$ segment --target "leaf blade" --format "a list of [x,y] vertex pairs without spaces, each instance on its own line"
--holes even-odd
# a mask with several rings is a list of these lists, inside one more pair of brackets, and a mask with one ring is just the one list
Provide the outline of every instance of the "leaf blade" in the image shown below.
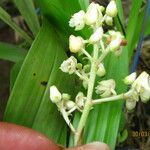
[[8,60],[13,62],[17,62],[23,60],[25,57],[27,52],[23,49],[18,47],[11,44],[6,43],[2,42],[0,42],[0,59]]
[[18,0],[14,0],[15,5],[16,5],[19,10],[21,14],[24,18],[29,27],[35,37],[38,32],[40,28],[39,22],[37,16],[35,12],[35,9],[34,4],[32,0],[20,0],[22,1]]
[[[57,85],[61,89],[65,89],[67,93],[69,90],[68,86],[64,87],[64,85],[68,85],[68,83],[60,71],[58,67],[62,61],[66,58],[64,51],[61,46],[55,30],[51,27],[47,21],[46,21],[43,26],[41,30],[37,36],[26,57],[17,78],[12,90],[7,106],[4,117],[5,121],[11,122],[33,128],[49,136],[54,138],[53,135],[59,135],[61,134],[62,136],[66,135],[65,124],[62,118],[54,105],[50,102],[49,97],[49,87],[52,83]],[[58,136],[56,136],[54,140],[57,142],[65,145],[66,139],[61,138]],[[56,130],[54,131],[50,129],[51,122],[46,122],[50,120],[55,124]],[[52,114],[47,113],[47,112],[55,110],[55,115],[56,113],[57,118],[52,116]],[[61,78],[65,84],[61,84],[58,80],[58,78]],[[58,76],[55,77],[55,75],[53,72],[53,68],[55,72],[58,72]],[[55,60],[57,62],[56,67],[52,67]],[[57,126],[62,129],[64,126],[64,130],[57,130]],[[45,111],[40,114],[37,112],[41,110]],[[37,122],[42,118],[42,123]],[[46,112],[45,116],[40,115]],[[41,109],[46,107],[47,110]],[[45,117],[48,119],[46,121]],[[43,105],[44,102],[44,107]]]
[[0,19],[2,20],[7,24],[13,29],[24,39],[29,43],[31,44],[32,42],[32,38],[24,31],[12,20],[10,15],[1,7],[0,8]]

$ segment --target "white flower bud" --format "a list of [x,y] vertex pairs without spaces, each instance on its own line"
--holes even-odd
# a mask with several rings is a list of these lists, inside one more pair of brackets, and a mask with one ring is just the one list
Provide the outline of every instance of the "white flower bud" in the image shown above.
[[72,101],[66,101],[64,105],[67,110],[71,110],[75,105],[76,104]]
[[98,4],[95,4],[93,1],[89,6],[86,13],[85,17],[85,21],[87,25],[91,25],[95,24],[98,20],[99,19],[99,15]]
[[147,103],[150,99],[150,87],[149,86],[147,87],[145,86],[142,90],[141,88],[140,95],[141,100],[143,103]]
[[115,17],[117,14],[117,9],[116,2],[113,0],[111,0],[106,9],[106,14],[111,17]]
[[126,106],[127,110],[131,111],[132,110],[136,107],[136,101],[129,99],[127,99],[126,102]]
[[97,74],[99,77],[103,77],[106,73],[106,71],[104,66],[101,62],[98,66]]
[[135,90],[140,93],[141,89],[145,89],[145,87],[149,87],[149,76],[146,72],[142,72],[134,82],[133,81],[132,87],[133,89],[137,89]]
[[107,25],[112,26],[113,25],[113,21],[112,17],[108,16],[106,16],[105,21]]
[[66,101],[70,100],[71,96],[69,94],[65,93],[62,94],[62,99]]
[[112,79],[108,80],[104,80],[100,82],[99,83],[99,84],[96,88],[96,92],[98,95],[99,93],[101,97],[109,97],[113,95],[116,95],[115,88],[116,85],[114,80]]
[[150,78],[149,74],[145,73],[147,72],[142,72],[139,76],[133,83],[131,89],[132,89],[138,92],[140,96],[142,102],[148,102],[146,101],[150,100]]
[[123,37],[121,33],[120,32],[110,31],[109,32],[111,41],[109,45],[110,51],[114,51],[113,52],[118,50],[120,47]]
[[62,97],[61,94],[58,90],[56,86],[51,86],[50,89],[50,98],[53,103],[57,103],[60,102]]
[[91,36],[89,39],[89,43],[92,44],[93,44],[100,41],[102,39],[103,33],[103,28],[101,27],[99,27]]
[[69,46],[70,50],[72,53],[76,53],[80,51],[81,51],[82,47],[83,49],[85,44],[83,38],[79,36],[77,37],[76,37],[72,35],[69,37]]
[[[145,103],[150,100],[150,78],[149,74],[145,73],[147,72],[142,72],[141,74],[137,79],[138,81],[137,81],[139,85],[140,87],[141,85],[140,90],[140,95],[141,101]],[[139,80],[138,79],[139,77]]]
[[66,73],[72,74],[76,71],[77,61],[75,57],[73,56],[71,56],[71,57],[64,61],[63,62],[60,67],[61,70]]
[[127,85],[131,85],[135,80],[137,75],[135,71],[134,73],[131,74],[124,79],[124,83]]
[[102,12],[106,9],[104,7],[98,4],[97,5],[97,10],[98,8],[99,12]]
[[69,22],[69,26],[71,27],[75,27],[76,32],[77,31],[83,29],[85,25],[85,12],[82,10],[78,12],[73,15]]
[[76,97],[75,99],[77,106],[81,109],[83,109],[85,104],[85,98],[83,93],[81,92],[79,92]]

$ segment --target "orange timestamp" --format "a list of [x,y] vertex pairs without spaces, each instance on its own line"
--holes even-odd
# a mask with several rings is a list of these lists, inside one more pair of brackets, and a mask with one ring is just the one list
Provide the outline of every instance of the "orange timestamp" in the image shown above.
[[131,136],[136,138],[141,137],[149,137],[150,135],[150,131],[146,131],[142,130],[140,131],[131,131]]

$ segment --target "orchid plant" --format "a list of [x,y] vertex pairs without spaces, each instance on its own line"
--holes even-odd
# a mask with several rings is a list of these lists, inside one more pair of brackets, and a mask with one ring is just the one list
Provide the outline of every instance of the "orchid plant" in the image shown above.
[[[76,96],[75,101],[71,100],[71,96],[67,93],[61,93],[54,84],[50,89],[50,98],[52,102],[56,104],[63,117],[67,124],[70,128],[74,135],[74,145],[79,145],[82,137],[82,132],[84,128],[89,114],[91,110],[94,106],[105,102],[121,100],[121,99],[125,100],[127,109],[132,111],[135,107],[140,98],[143,103],[147,102],[150,98],[150,77],[146,72],[142,72],[138,77],[135,72],[123,79],[125,84],[130,86],[127,92],[118,94],[115,89],[116,88],[116,84],[114,79],[103,80],[103,78],[107,73],[105,69],[104,59],[109,53],[113,53],[117,56],[121,55],[122,48],[126,45],[126,41],[123,35],[119,31],[111,30],[104,32],[103,26],[107,25],[112,27],[113,23],[113,19],[117,14],[117,9],[115,1],[111,0],[106,9],[98,4],[92,2],[88,7],[86,13],[82,10],[78,12],[73,15],[69,22],[70,27],[75,28],[75,31],[82,30],[86,25],[92,28],[93,32],[89,39],[84,40],[81,36],[77,36],[71,35],[69,38],[69,44],[70,52],[79,54],[89,60],[88,64],[84,65],[78,62],[78,60],[73,56],[62,62],[60,68],[63,72],[71,74],[76,74],[82,82],[86,92],[85,94],[80,90]],[[74,111],[78,111],[82,114],[77,128],[74,127],[70,120],[71,115]],[[86,49],[87,45],[92,45],[94,50],[90,54]],[[96,76],[99,76],[102,80],[96,86]],[[95,93],[99,95],[99,99],[93,99],[93,94]]]

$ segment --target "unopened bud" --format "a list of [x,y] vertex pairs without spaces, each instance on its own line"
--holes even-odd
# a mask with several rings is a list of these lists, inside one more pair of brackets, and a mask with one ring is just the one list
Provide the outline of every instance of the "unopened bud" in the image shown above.
[[75,27],[76,32],[77,31],[83,29],[85,25],[85,12],[82,10],[78,12],[73,15],[69,22],[69,26],[71,27]]
[[113,0],[111,0],[106,9],[106,14],[111,17],[115,17],[117,14],[117,9],[116,2]]
[[113,21],[112,17],[108,16],[107,15],[105,21],[107,25],[112,26],[113,25]]
[[83,71],[86,73],[89,73],[90,71],[90,65],[88,64],[83,67]]
[[60,102],[62,97],[61,94],[58,90],[56,86],[51,86],[50,89],[50,98],[53,103],[57,103]]
[[69,94],[65,93],[62,94],[62,99],[66,101],[70,100],[71,96]]
[[132,84],[135,80],[137,75],[136,76],[136,72],[135,72],[131,74],[124,79],[124,83],[127,85],[128,85]]
[[95,24],[98,20],[99,16],[99,12],[97,8],[97,5],[99,4],[95,4],[93,1],[89,6],[85,16],[85,21],[87,25],[91,25]]
[[106,73],[106,71],[104,66],[101,62],[98,66],[97,74],[99,77],[103,77]]
[[76,104],[72,101],[66,101],[65,103],[65,107],[67,110],[71,110],[75,105]]
[[82,66],[84,66],[80,63],[77,64],[77,69],[82,70]]
[[83,93],[81,92],[80,91],[77,95],[75,100],[77,105],[80,109],[83,109],[85,104],[85,98]]
[[89,39],[89,43],[92,44],[93,44],[100,41],[103,35],[103,28],[101,27],[99,27],[91,36]]
[[77,37],[76,37],[72,35],[69,37],[69,46],[70,50],[72,53],[76,53],[80,51],[81,51],[82,47],[83,49],[85,44],[83,38],[79,36]]
[[132,110],[136,107],[136,101],[128,99],[126,101],[126,106],[127,110],[131,111]]

